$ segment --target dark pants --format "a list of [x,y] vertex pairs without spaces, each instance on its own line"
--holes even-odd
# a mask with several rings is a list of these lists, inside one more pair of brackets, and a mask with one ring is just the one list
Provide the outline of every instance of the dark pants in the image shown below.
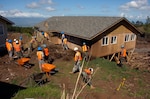
[[83,79],[83,82],[87,83],[90,87],[91,86],[91,82],[88,74],[84,72],[82,72],[81,75]]

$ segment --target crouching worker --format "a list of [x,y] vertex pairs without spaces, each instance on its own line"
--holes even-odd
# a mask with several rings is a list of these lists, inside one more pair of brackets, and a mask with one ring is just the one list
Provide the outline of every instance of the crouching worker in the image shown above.
[[75,60],[74,66],[72,72],[69,73],[74,73],[80,71],[81,63],[82,58],[81,54],[78,49],[78,47],[75,47],[74,50],[76,52],[74,58],[74,62]]
[[44,64],[44,54],[41,47],[38,47],[37,51],[37,55],[39,64],[39,68],[42,73],[42,64]]
[[87,83],[87,86],[88,84],[91,88],[92,89],[96,88],[92,86],[94,85],[91,84],[91,79],[93,72],[93,68],[87,68],[83,70],[81,74],[82,78],[83,78],[83,82],[86,83]]

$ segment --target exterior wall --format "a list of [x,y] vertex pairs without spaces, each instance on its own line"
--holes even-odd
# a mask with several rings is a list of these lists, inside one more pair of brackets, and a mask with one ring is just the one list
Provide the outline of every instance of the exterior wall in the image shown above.
[[[121,50],[121,45],[124,45],[127,50],[135,48],[136,42],[136,37],[134,41],[132,41],[130,40],[131,36],[132,33],[133,35],[132,31],[131,31],[124,26],[122,25],[120,26],[107,35],[109,40],[107,41],[109,42],[108,45],[102,46],[102,39],[101,39],[95,43],[91,46],[91,50],[92,56],[96,57],[100,57],[110,55],[114,53],[120,52]],[[117,43],[115,44],[111,44],[110,41],[112,36],[117,36]],[[125,42],[125,35],[127,34],[131,35],[129,37],[129,41],[127,42]]]
[[7,27],[5,22],[1,20],[0,21],[0,26],[1,26],[3,30],[3,34],[0,33],[0,47],[4,47],[5,45],[5,41],[7,37]]
[[[82,43],[82,39],[76,38],[72,36],[66,35],[65,35],[68,40],[67,44],[70,50],[71,48],[73,51],[74,47],[78,47],[79,49],[80,50],[81,50],[81,46],[80,46]],[[60,38],[61,38],[61,34],[56,32],[54,33],[52,34],[54,35],[50,36],[50,40],[55,44],[61,44],[62,42]]]

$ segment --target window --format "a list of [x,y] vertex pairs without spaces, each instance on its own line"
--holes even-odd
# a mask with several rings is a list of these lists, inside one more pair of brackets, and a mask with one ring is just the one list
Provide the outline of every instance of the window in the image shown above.
[[2,24],[0,24],[0,35],[3,35],[4,33],[4,29]]
[[136,37],[136,35],[135,34],[131,34],[131,41],[134,41]]
[[104,37],[102,40],[102,45],[105,46],[103,45],[108,45],[108,37]]
[[117,42],[117,36],[112,36],[111,39],[111,44],[116,44]]
[[129,34],[125,35],[125,42],[128,42],[129,40]]

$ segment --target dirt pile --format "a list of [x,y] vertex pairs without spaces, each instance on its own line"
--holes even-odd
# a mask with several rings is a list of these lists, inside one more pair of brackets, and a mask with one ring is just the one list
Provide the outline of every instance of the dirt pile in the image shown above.
[[149,71],[150,73],[150,43],[147,41],[143,39],[139,39],[138,41],[137,39],[137,43],[136,48],[131,58],[131,60],[129,60],[129,64],[131,67],[136,69],[139,70]]

